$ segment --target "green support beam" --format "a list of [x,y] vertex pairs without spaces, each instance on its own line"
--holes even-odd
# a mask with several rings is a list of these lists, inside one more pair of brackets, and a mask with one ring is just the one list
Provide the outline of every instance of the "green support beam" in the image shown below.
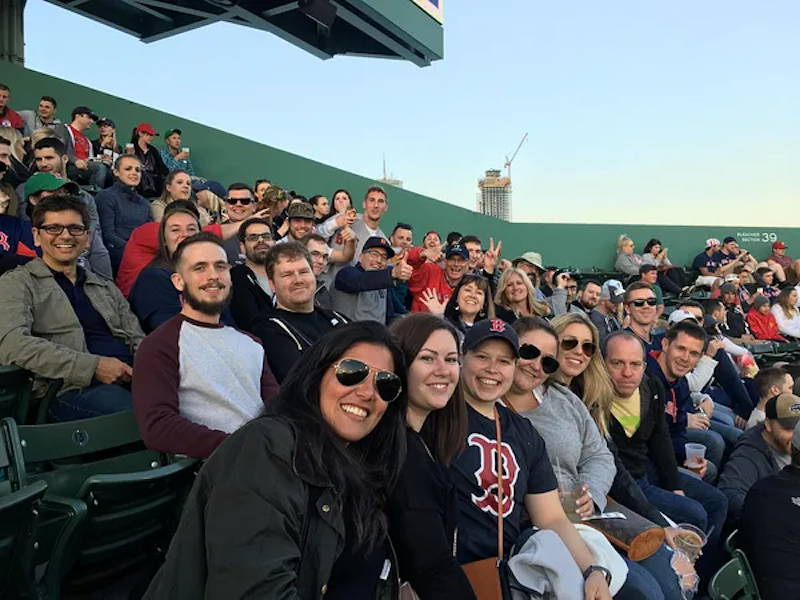
[[24,37],[23,16],[26,0],[0,0],[0,62],[6,62],[19,65],[24,65]]

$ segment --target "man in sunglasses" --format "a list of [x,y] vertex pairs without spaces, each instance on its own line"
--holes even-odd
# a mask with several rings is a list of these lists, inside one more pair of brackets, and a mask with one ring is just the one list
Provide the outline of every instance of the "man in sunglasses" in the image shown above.
[[266,269],[266,254],[274,244],[272,229],[267,219],[251,218],[242,223],[238,237],[241,250],[245,257],[245,263],[234,266],[231,270],[231,277],[233,292],[231,303],[231,311],[237,326],[245,331],[251,332],[254,319],[260,314],[271,309],[273,305],[272,298],[273,294],[268,279]]
[[654,328],[657,316],[657,298],[649,283],[638,281],[629,285],[626,290],[624,302],[629,321],[628,329],[637,335],[645,345],[648,351],[661,349],[660,342],[662,336],[652,335],[652,329]]
[[229,301],[231,292],[230,268],[220,239],[212,233],[201,232],[182,240],[171,257],[172,283],[183,297],[181,312],[160,326],[147,337],[136,356],[135,369],[146,376],[137,379],[133,387],[133,403],[143,440],[152,450],[206,458],[232,433],[263,412],[264,406],[277,396],[279,388],[266,359],[264,348],[257,338],[221,323],[221,316]]
[[42,258],[36,258],[0,278],[0,365],[16,365],[35,374],[34,396],[43,397],[50,380],[63,380],[62,388],[51,406],[51,417],[62,421],[82,419],[130,409],[132,405],[129,387],[133,374],[133,356],[145,336],[127,302],[114,284],[81,267],[78,260],[90,240],[90,218],[87,208],[78,197],[71,195],[51,195],[38,203],[32,214],[33,231],[36,245],[41,248]]
[[[230,223],[242,223],[253,216],[256,206],[253,193],[250,187],[244,183],[233,183],[228,187],[227,192],[224,197],[228,219]],[[230,264],[234,265],[241,262],[241,257],[240,236],[236,236],[227,241],[223,244]],[[239,231],[241,233],[241,227]]]

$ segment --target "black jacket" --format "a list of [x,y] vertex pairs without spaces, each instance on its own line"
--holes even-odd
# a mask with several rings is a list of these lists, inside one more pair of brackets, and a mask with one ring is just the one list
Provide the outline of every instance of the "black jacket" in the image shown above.
[[272,298],[258,283],[255,273],[246,265],[237,265],[230,270],[233,294],[231,300],[230,309],[238,328],[251,333],[253,332],[253,324],[256,318],[273,307]]
[[267,350],[267,356],[270,368],[280,384],[305,350],[336,326],[347,323],[348,319],[337,312],[316,308],[310,313],[295,313],[283,309],[275,308],[260,315],[254,320],[252,333],[263,341]]
[[458,511],[455,487],[447,470],[436,463],[428,452],[420,436],[409,428],[407,438],[408,453],[397,485],[389,501],[387,510],[391,537],[397,553],[402,580],[409,582],[421,600],[475,600],[475,595],[460,565],[454,555],[454,550]]
[[606,443],[613,454],[617,471],[608,495],[618,503],[632,510],[643,517],[662,527],[668,527],[669,524],[658,509],[648,500],[639,486],[620,458],[617,447],[609,438]]
[[[297,448],[296,434],[290,425],[276,417],[261,417],[243,427],[222,444],[203,466],[188,498],[164,564],[145,593],[144,600],[230,600],[260,598],[275,600],[317,600],[323,598],[334,563],[345,546],[345,526],[341,498],[324,473],[318,473]],[[377,584],[375,598],[397,598],[398,582],[394,563],[386,583]]]
[[305,599],[320,598],[334,563],[344,546],[345,528],[342,503],[324,473],[315,473],[296,451],[295,432],[289,424],[272,417],[262,417],[245,426],[225,441],[203,466],[188,498],[165,562],[144,596],[144,600],[234,600],[242,598]]
[[718,489],[725,494],[729,501],[728,516],[728,521],[733,524],[737,524],[740,518],[747,493],[756,482],[778,472],[781,468],[776,461],[762,435],[765,424],[761,423],[745,432],[740,438],[721,475],[718,484]]
[[778,473],[756,483],[748,493],[743,507],[739,531],[739,543],[747,555],[753,569],[762,600],[786,600],[800,598],[800,543],[800,467],[788,466]]
[[671,491],[681,489],[681,485],[672,440],[668,430],[664,413],[666,393],[660,381],[645,374],[639,389],[641,398],[640,427],[630,439],[620,423],[612,414],[609,421],[609,429],[622,461],[634,479],[645,479],[648,460],[652,460],[656,467],[660,480],[660,487]]

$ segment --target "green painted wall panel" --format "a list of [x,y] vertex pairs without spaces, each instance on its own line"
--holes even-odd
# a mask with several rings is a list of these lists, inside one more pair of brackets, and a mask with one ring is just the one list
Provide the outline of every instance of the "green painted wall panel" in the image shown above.
[[351,0],[352,4],[383,23],[387,27],[393,29],[398,36],[405,37],[411,37],[428,48],[439,58],[444,57],[444,31],[442,25],[424,11],[411,0]]
[[[785,240],[796,256],[800,256],[800,233],[794,228],[752,228],[745,225],[735,228],[675,226],[507,223],[409,191],[392,188],[388,190],[390,207],[384,222],[386,231],[398,221],[410,222],[416,227],[415,239],[419,242],[426,231],[435,229],[443,235],[452,230],[479,235],[487,245],[489,236],[503,240],[504,256],[513,257],[529,250],[541,251],[546,263],[585,269],[591,268],[610,269],[614,261],[617,236],[622,233],[631,234],[640,250],[650,237],[659,237],[670,250],[670,256],[675,264],[688,264],[700,250],[706,237],[742,236],[741,244],[760,259],[770,253],[771,236]],[[374,180],[347,172],[193,122],[43,74],[5,63],[0,63],[0,80],[12,87],[12,108],[35,107],[41,94],[53,95],[58,101],[62,118],[76,105],[88,105],[100,115],[112,118],[117,123],[120,141],[124,143],[134,125],[141,121],[150,122],[160,133],[171,127],[181,128],[199,174],[226,184],[240,180],[251,183],[259,177],[267,177],[277,184],[308,196],[318,193],[331,194],[339,187],[350,190],[359,208],[361,197]]]

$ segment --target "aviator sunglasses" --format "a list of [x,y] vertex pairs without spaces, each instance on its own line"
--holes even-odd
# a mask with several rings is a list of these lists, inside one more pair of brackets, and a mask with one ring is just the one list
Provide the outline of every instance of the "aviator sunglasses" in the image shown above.
[[541,350],[536,346],[532,344],[522,344],[519,349],[520,357],[525,360],[533,360],[541,356],[542,371],[547,374],[555,373],[558,370],[559,366],[558,360],[552,356],[543,356]]
[[[579,345],[579,341],[574,338],[565,338],[560,341],[561,350],[567,352],[573,350]],[[597,350],[597,346],[592,342],[586,341],[581,344],[581,350],[586,357],[591,358]]]
[[386,371],[378,371],[360,360],[349,358],[344,358],[334,365],[336,379],[342,386],[351,387],[361,384],[368,378],[371,372],[375,370],[375,387],[381,399],[387,402],[392,402],[399,396],[402,390],[402,384],[400,379],[396,374]]

